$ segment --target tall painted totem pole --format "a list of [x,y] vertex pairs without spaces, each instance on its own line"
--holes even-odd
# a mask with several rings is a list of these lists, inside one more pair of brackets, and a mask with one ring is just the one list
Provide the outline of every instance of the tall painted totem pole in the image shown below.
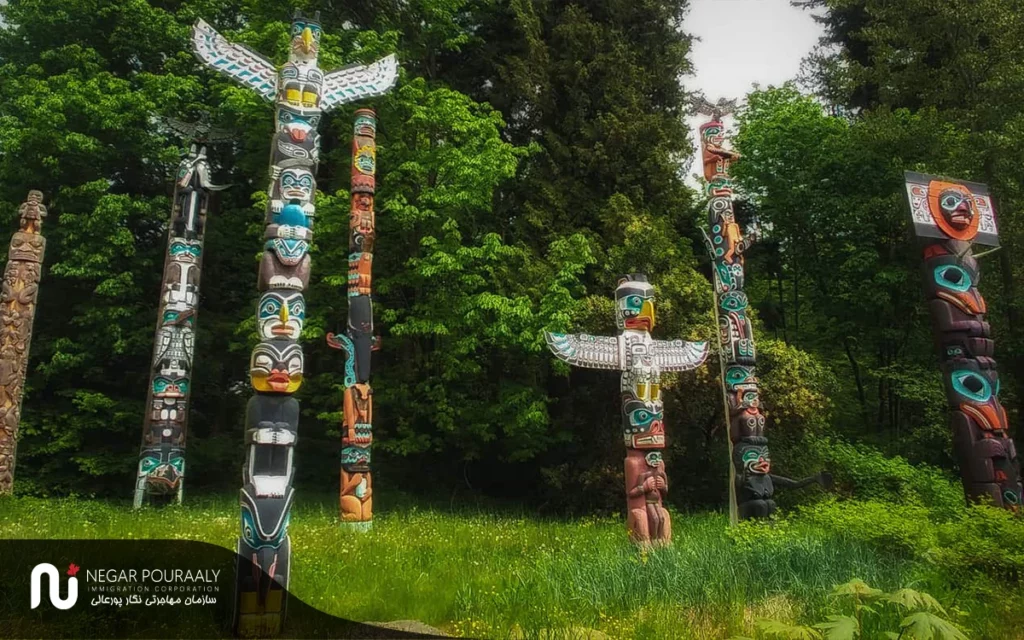
[[662,502],[669,488],[661,452],[666,444],[660,383],[661,373],[686,371],[701,366],[709,350],[706,342],[665,341],[653,339],[649,333],[655,325],[654,289],[644,274],[631,274],[621,278],[615,291],[616,324],[621,334],[611,337],[578,334],[570,335],[545,332],[547,344],[556,357],[574,366],[621,371],[622,429],[627,450],[625,460],[625,487],[627,499],[627,525],[631,539],[642,546],[671,544],[671,522]]
[[797,480],[771,473],[771,463],[756,373],[756,351],[751,321],[747,314],[749,303],[744,290],[744,271],[743,252],[756,239],[753,234],[745,235],[736,221],[733,206],[733,183],[729,170],[731,162],[739,158],[738,154],[725,148],[725,128],[722,118],[736,108],[735,101],[720,100],[714,105],[701,98],[694,101],[694,111],[711,117],[699,128],[706,193],[709,198],[708,217],[710,232],[709,243],[716,300],[715,313],[719,327],[720,361],[729,431],[730,451],[730,519],[733,524],[738,520],[770,516],[775,510],[774,493],[775,487],[798,488],[815,482],[828,483],[828,474],[822,474]]
[[27,200],[19,207],[20,229],[12,235],[0,298],[0,495],[12,494],[16,459],[16,449],[21,407],[39,284],[46,240],[41,234],[42,223],[47,214],[42,192],[33,190],[28,193]]
[[905,175],[906,189],[916,235],[923,240],[924,281],[935,338],[942,360],[941,365],[955,448],[967,500],[989,499],[999,506],[1016,511],[1021,508],[1022,492],[1019,463],[1013,440],[1009,437],[1007,415],[998,398],[1000,386],[989,323],[985,321],[986,304],[977,287],[980,279],[979,265],[972,253],[971,242],[998,247],[998,233],[991,199],[986,185],[936,177],[907,171]]
[[372,483],[370,469],[372,437],[372,389],[369,383],[371,364],[371,351],[377,348],[379,340],[374,334],[371,296],[373,247],[375,238],[375,216],[374,207],[376,156],[375,138],[376,128],[375,113],[369,109],[356,110],[352,152],[350,234],[349,241],[348,311],[346,334],[326,334],[328,346],[345,351],[345,363],[340,488],[340,518],[343,525],[358,530],[368,530],[372,525]]
[[246,420],[247,453],[240,496],[241,530],[235,616],[235,630],[242,635],[267,635],[279,633],[283,625],[290,572],[290,542],[287,530],[293,498],[293,449],[297,440],[299,402],[291,396],[302,384],[304,359],[299,340],[305,315],[303,292],[309,281],[311,261],[308,251],[311,240],[320,138],[318,130],[322,114],[345,103],[384,94],[397,80],[397,61],[392,55],[367,66],[351,65],[325,74],[317,65],[321,34],[318,14],[308,19],[297,10],[292,21],[288,61],[279,68],[247,47],[229,42],[201,19],[193,27],[193,46],[201,61],[276,104],[275,131],[271,144],[269,202],[266,214],[265,243],[257,281],[261,295],[255,311],[261,340],[251,354],[250,379],[256,393],[248,402]]
[[193,141],[190,149],[177,168],[157,322],[134,498],[135,509],[141,507],[146,498],[163,501],[171,499],[181,503],[185,472],[185,455],[195,327],[198,310],[200,278],[204,237],[211,192],[227,188],[212,183],[204,143],[220,138],[205,122],[192,125],[167,118],[170,127]]

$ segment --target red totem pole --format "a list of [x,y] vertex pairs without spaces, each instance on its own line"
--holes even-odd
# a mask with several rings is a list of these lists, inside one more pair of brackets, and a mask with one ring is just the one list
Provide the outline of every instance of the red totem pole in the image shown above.
[[345,333],[327,334],[328,345],[346,353],[345,367],[339,509],[342,524],[364,530],[372,526],[372,482],[370,468],[372,433],[372,389],[369,383],[371,352],[378,347],[379,341],[373,332],[372,293],[372,266],[375,231],[374,196],[375,192],[376,118],[373,109],[358,109],[355,114],[352,161],[348,293],[349,307]]
[[1007,415],[998,398],[1000,387],[989,323],[985,321],[986,303],[977,288],[980,277],[979,264],[972,254],[971,242],[998,247],[998,234],[991,200],[986,185],[905,172],[906,188],[916,234],[924,240],[924,284],[937,345],[942,359],[942,371],[953,433],[954,446],[959,463],[965,494],[968,500],[989,499],[997,505],[1016,511],[1020,509],[1022,494],[1019,464],[1014,443],[1009,436]]
[[19,208],[20,230],[15,232],[11,240],[0,300],[0,414],[0,494],[10,494],[13,490],[17,435],[38,289],[46,241],[41,235],[42,220],[47,214],[42,192],[33,190],[28,193],[27,201]]

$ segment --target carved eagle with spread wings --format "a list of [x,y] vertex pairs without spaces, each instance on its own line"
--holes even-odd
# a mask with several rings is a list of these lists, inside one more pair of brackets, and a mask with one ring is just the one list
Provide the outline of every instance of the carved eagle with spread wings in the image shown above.
[[[198,57],[209,66],[253,90],[268,100],[275,100],[278,88],[278,69],[271,61],[245,45],[230,42],[203,20],[199,18],[193,26],[192,33],[193,47]],[[322,92],[319,107],[324,113],[344,103],[383,95],[396,83],[398,64],[393,54],[368,65],[352,64],[332,71],[324,75]]]
[[[563,334],[544,332],[547,343],[556,357],[573,365],[586,368],[613,370],[623,370],[627,368],[626,348],[622,336],[594,336],[587,334]],[[677,372],[690,370],[702,365],[708,354],[708,343],[704,341],[696,342],[688,342],[681,340],[651,340],[649,344],[650,354],[653,358],[653,364],[662,372]]]

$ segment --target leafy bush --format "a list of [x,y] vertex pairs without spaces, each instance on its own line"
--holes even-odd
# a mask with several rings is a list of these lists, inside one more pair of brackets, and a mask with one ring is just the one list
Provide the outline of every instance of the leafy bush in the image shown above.
[[860,579],[855,578],[844,584],[838,585],[833,589],[832,597],[836,612],[827,616],[827,620],[808,626],[800,625],[774,620],[757,621],[758,635],[766,640],[853,640],[857,638],[887,638],[891,640],[967,640],[967,636],[949,619],[949,615],[941,604],[929,594],[905,587],[892,593],[873,588]]
[[827,439],[822,439],[811,444],[816,454],[821,457],[832,474],[838,491],[862,499],[883,500],[897,504],[928,507],[938,515],[948,517],[963,510],[964,503],[963,492],[959,482],[946,472],[927,465],[913,465],[900,456],[889,456],[874,448],[863,444],[853,444]]

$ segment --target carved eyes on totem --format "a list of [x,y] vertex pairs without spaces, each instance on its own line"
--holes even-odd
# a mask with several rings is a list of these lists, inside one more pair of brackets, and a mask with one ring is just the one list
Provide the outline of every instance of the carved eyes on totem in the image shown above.
[[[955,391],[972,401],[979,403],[986,403],[992,398],[993,394],[991,385],[987,379],[981,375],[975,372],[967,370],[954,370],[951,374],[952,385]],[[996,392],[998,393],[998,382]]]
[[311,175],[307,173],[297,175],[291,172],[287,172],[282,175],[281,182],[283,188],[288,189],[300,189],[306,192],[310,192],[313,187],[313,179]]
[[171,256],[178,256],[184,254],[189,254],[195,257],[199,256],[201,252],[201,248],[197,245],[190,244],[185,242],[175,241],[170,246],[170,252]]
[[287,306],[289,318],[304,319],[305,312],[304,299],[300,296],[290,302],[286,302],[275,296],[264,300],[259,311],[259,318],[262,320],[280,317],[282,308]]
[[309,28],[314,41],[319,42],[321,38],[322,32],[321,28],[319,25],[311,23],[306,23],[299,21],[292,24],[291,34],[293,37],[300,36],[307,27]]
[[948,191],[941,195],[940,204],[945,211],[952,211],[954,210],[964,203],[965,199],[964,195],[956,191]]
[[140,462],[140,473],[147,474],[151,472],[159,463],[158,459],[154,457],[144,457]]
[[305,116],[281,109],[278,115],[278,120],[280,124],[285,126],[294,125],[304,125],[314,129],[318,127],[320,123],[320,115],[317,114]]
[[934,269],[934,278],[936,283],[941,286],[955,291],[962,292],[969,290],[973,284],[970,273],[961,267],[956,265],[942,265]]
[[726,379],[727,384],[732,385],[737,385],[748,381],[751,377],[750,373],[745,369],[740,367],[732,367],[727,370]]
[[655,420],[661,420],[664,412],[653,412],[646,409],[637,409],[630,412],[630,424],[635,427],[646,428],[650,426]]
[[175,394],[179,394],[183,395],[188,393],[189,383],[187,379],[180,379],[174,380],[161,376],[157,376],[153,381],[153,392],[158,395]]

